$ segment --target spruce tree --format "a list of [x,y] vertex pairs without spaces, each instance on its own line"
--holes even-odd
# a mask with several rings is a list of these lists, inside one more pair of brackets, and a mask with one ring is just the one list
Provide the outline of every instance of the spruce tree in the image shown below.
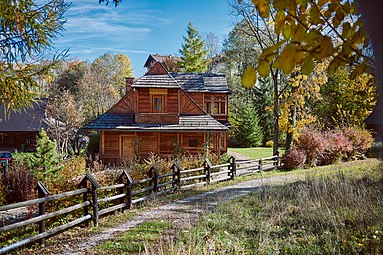
[[49,139],[46,132],[43,129],[39,134],[37,140],[37,146],[35,151],[30,159],[30,166],[32,167],[34,175],[39,181],[43,181],[46,186],[53,181],[57,180],[59,177],[59,173],[63,168],[61,155],[57,151],[56,142]]
[[187,37],[184,36],[185,43],[184,43],[179,51],[181,55],[180,65],[184,72],[204,72],[207,70],[210,60],[206,58],[208,51],[204,49],[204,43],[201,36],[195,27],[193,27],[192,23],[189,23],[187,27]]
[[259,125],[259,119],[257,115],[256,111],[253,105],[249,103],[247,103],[241,113],[238,119],[238,127],[236,137],[237,141],[241,147],[250,147],[261,146],[263,139],[263,135],[261,127]]

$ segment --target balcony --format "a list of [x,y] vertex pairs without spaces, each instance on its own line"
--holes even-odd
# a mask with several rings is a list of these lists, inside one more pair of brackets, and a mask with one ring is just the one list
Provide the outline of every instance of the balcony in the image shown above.
[[179,116],[176,114],[155,113],[141,113],[139,114],[135,114],[135,123],[140,124],[178,124],[179,122]]

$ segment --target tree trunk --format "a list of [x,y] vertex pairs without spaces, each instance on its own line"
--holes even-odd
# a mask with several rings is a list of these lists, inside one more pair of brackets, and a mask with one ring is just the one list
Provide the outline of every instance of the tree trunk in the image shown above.
[[287,132],[286,139],[285,151],[288,151],[293,145],[294,130],[296,123],[296,107],[294,104],[291,108],[289,119],[289,123],[292,128],[293,128],[292,131],[288,132],[290,131]]
[[274,90],[273,97],[273,111],[274,115],[273,128],[273,155],[279,155],[278,149],[279,133],[279,116],[278,107],[279,101],[278,82],[278,70],[274,71],[276,72],[270,72],[272,73],[273,81],[273,92]]

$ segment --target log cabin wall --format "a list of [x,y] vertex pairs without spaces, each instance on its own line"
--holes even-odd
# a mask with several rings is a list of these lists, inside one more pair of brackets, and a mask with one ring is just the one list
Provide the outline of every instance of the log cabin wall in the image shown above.
[[127,162],[133,159],[137,156],[141,159],[148,158],[152,153],[164,157],[171,157],[174,151],[179,145],[186,154],[197,155],[203,153],[207,135],[211,138],[210,147],[210,151],[215,153],[219,150],[217,142],[221,133],[213,133],[208,135],[206,132],[186,132],[182,133],[170,132],[127,132],[105,131],[101,131],[100,140],[100,151],[102,157],[106,163],[118,163]]

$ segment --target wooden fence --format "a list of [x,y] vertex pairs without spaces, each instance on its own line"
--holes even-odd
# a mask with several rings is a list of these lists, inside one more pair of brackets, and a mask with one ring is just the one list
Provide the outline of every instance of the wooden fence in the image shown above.
[[[122,173],[117,179],[115,185],[105,186],[101,186],[93,176],[87,173],[78,185],[78,189],[60,194],[51,195],[42,183],[38,182],[37,188],[38,198],[18,203],[0,206],[0,214],[9,210],[28,207],[36,207],[36,212],[34,217],[14,223],[0,227],[0,236],[7,238],[7,233],[11,233],[8,240],[2,240],[2,243],[7,242],[14,237],[11,231],[29,226],[32,226],[29,231],[31,236],[19,241],[0,248],[0,255],[20,247],[36,242],[44,243],[44,240],[77,225],[88,226],[92,220],[94,226],[98,226],[100,217],[109,213],[130,209],[132,205],[151,199],[155,193],[156,196],[182,189],[189,189],[193,187],[234,179],[238,175],[245,175],[259,171],[263,171],[277,168],[279,164],[279,158],[277,156],[255,160],[236,161],[234,157],[230,158],[227,164],[212,165],[210,161],[206,159],[200,168],[190,169],[183,169],[176,160],[171,168],[169,173],[159,175],[155,166],[152,166],[147,172],[147,178],[140,180],[133,180],[126,171],[122,171]],[[78,201],[73,204],[62,209],[50,212],[47,212],[47,206],[49,202],[54,202],[59,203],[60,199],[66,199],[72,201]],[[67,215],[76,215],[76,218],[66,223],[58,225],[56,221],[57,217]],[[46,224],[48,220],[54,221],[53,227],[47,229]],[[33,230],[33,226],[37,226],[38,230]]]

